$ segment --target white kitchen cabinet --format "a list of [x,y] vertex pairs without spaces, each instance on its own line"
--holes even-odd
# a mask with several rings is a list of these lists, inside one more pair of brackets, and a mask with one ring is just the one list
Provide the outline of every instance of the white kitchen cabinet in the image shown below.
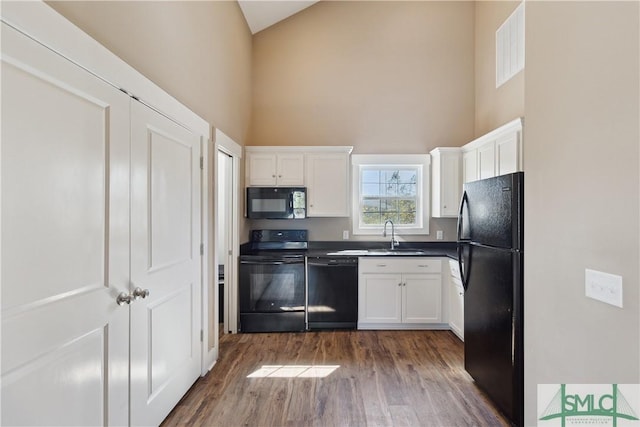
[[463,182],[466,183],[478,180],[478,152],[477,148],[467,148],[463,147],[462,161],[463,177]]
[[458,147],[438,147],[430,152],[432,159],[432,216],[438,218],[457,217],[462,188],[461,175],[461,149]]
[[361,323],[402,323],[402,312],[403,296],[401,287],[402,279],[402,275],[397,273],[385,274],[374,273],[376,274],[363,274],[359,280],[359,320],[358,322],[359,328]]
[[523,124],[522,119],[518,118],[478,138],[462,147],[463,179],[465,183],[477,180],[523,171]]
[[519,133],[515,132],[510,132],[498,138],[495,143],[496,169],[496,176],[513,173],[521,170],[520,154]]
[[460,276],[459,266],[457,260],[449,260],[449,267],[450,272],[449,277],[449,325],[451,329],[460,339],[464,341],[464,291]]
[[348,151],[332,152],[311,152],[306,154],[305,179],[307,190],[307,217],[348,217],[350,212],[349,154],[352,147],[348,147]]
[[439,329],[448,326],[442,324],[442,288],[441,259],[423,258],[362,257],[359,262],[359,292],[358,329]]
[[300,152],[285,152],[253,151],[247,146],[246,174],[247,186],[304,186],[304,153]]
[[478,165],[479,179],[483,179],[490,178],[496,176],[495,159],[495,141],[489,141],[484,144],[478,148]]

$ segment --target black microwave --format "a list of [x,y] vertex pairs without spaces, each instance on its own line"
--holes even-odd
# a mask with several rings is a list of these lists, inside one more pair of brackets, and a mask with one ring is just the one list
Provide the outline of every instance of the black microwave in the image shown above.
[[246,203],[247,217],[251,219],[301,219],[306,218],[306,187],[247,187],[246,192]]

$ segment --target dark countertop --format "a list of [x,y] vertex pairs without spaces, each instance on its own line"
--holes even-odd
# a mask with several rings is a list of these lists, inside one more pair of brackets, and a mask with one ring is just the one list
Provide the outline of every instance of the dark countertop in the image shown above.
[[[453,259],[457,259],[457,242],[435,241],[429,242],[401,242],[397,249],[400,250],[392,254],[378,253],[350,255],[355,257],[364,256],[409,256],[414,257],[418,256],[431,257],[447,257]],[[384,242],[338,241],[309,241],[308,250],[304,253],[309,257],[319,257],[326,256],[330,253],[346,250],[389,250],[389,242],[385,241]],[[251,254],[248,243],[241,245],[241,255],[247,254]],[[403,253],[408,250],[421,250],[420,255],[413,252]]]
[[[453,259],[457,259],[456,242],[402,242],[392,254],[389,253],[385,254],[384,251],[389,251],[390,247],[387,243],[381,244],[383,242],[309,242],[309,249],[306,255],[309,257],[327,256],[328,254],[343,250],[364,250],[375,251],[371,253],[352,255],[351,256],[388,256],[399,257],[397,256],[447,257]],[[418,249],[421,253],[410,252]],[[377,252],[379,250],[384,252]]]

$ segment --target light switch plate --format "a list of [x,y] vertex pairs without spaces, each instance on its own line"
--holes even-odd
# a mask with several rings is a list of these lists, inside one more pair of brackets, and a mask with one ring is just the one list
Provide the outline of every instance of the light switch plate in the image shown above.
[[436,239],[439,240],[443,240],[443,231],[441,230],[437,230],[436,235]]
[[342,235],[343,240],[348,240],[349,238],[349,231],[347,230],[343,230],[343,237]]
[[621,276],[589,269],[585,269],[585,296],[622,308],[623,306],[622,279]]

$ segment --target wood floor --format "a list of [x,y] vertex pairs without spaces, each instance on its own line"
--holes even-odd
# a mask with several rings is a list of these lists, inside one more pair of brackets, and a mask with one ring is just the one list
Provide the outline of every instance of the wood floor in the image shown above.
[[[300,333],[235,334],[223,336],[220,341],[220,358],[210,373],[197,381],[188,393],[165,420],[163,426],[369,426],[508,426],[507,422],[493,408],[463,368],[463,345],[450,331],[324,331]],[[269,376],[247,377],[266,365],[284,366]],[[313,370],[294,368],[290,365],[326,367]],[[340,366],[323,378],[330,368],[325,366]],[[258,373],[265,374],[277,368],[267,368]]]

